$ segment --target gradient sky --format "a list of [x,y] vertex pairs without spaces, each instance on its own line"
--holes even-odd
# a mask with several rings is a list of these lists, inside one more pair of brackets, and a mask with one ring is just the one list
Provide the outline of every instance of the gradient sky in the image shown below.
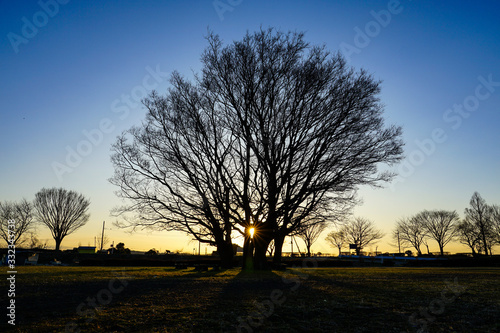
[[[107,181],[114,174],[110,161],[110,147],[118,134],[143,120],[146,113],[138,102],[146,91],[155,89],[162,93],[168,88],[168,74],[176,70],[188,77],[200,70],[200,56],[206,45],[204,37],[209,27],[226,42],[241,39],[246,32],[268,27],[306,32],[306,40],[313,44],[324,44],[331,51],[341,50],[353,67],[366,69],[383,82],[381,98],[385,105],[387,122],[403,126],[406,160],[394,169],[400,176],[383,189],[361,188],[358,195],[364,202],[355,209],[355,214],[373,220],[377,226],[389,235],[397,219],[428,209],[455,210],[462,216],[474,191],[478,191],[489,204],[500,204],[500,30],[498,1],[238,1],[103,1],[99,2],[42,0],[38,1],[0,1],[0,200],[33,199],[36,192],[45,187],[62,187],[80,192],[91,200],[91,218],[86,226],[63,240],[62,248],[93,244],[104,220],[111,229],[106,231],[112,241],[121,242],[135,250],[162,249],[192,251],[198,245],[182,234],[144,231],[130,234],[111,226],[110,210],[121,203],[114,193],[116,188]],[[335,252],[322,239],[312,247],[314,251]],[[378,250],[395,251],[388,236],[378,244]],[[40,237],[55,245],[46,228],[39,226],[37,230]],[[445,250],[468,251],[464,246],[451,245]],[[70,151],[80,151],[79,157],[71,156]],[[431,250],[437,251],[437,246],[431,241]]]

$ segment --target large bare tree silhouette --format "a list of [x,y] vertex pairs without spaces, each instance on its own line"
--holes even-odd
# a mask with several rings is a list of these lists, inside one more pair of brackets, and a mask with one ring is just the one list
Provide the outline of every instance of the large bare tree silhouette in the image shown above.
[[[284,33],[270,29],[247,35],[241,40],[225,46],[217,35],[208,34],[208,46],[202,55],[203,69],[192,84],[177,74],[172,75],[172,86],[164,97],[154,93],[144,102],[148,110],[146,122],[123,135],[114,146],[113,162],[116,174],[110,181],[120,188],[119,194],[133,203],[121,208],[120,213],[138,213],[127,225],[165,228],[186,231],[202,242],[212,242],[222,255],[229,248],[232,230],[245,236],[244,249],[245,262],[259,270],[267,267],[266,250],[272,240],[275,244],[274,262],[279,263],[285,237],[300,230],[313,214],[328,222],[353,205],[356,189],[361,185],[378,185],[391,179],[394,174],[378,171],[379,164],[396,164],[402,157],[401,128],[393,126],[386,126],[382,117],[383,107],[378,98],[381,84],[364,70],[356,71],[348,66],[340,54],[331,54],[323,47],[309,46],[302,33]],[[255,230],[254,238],[250,238],[250,228]]]

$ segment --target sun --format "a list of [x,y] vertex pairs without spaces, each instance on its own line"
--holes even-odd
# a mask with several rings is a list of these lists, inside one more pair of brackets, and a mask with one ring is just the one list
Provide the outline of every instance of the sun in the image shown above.
[[249,228],[249,233],[251,238],[253,238],[255,232],[255,228],[254,227],[250,227],[252,228]]

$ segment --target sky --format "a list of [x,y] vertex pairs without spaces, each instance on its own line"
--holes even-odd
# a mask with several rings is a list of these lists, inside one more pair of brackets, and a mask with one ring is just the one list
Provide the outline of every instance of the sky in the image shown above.
[[[209,29],[220,36],[226,44],[242,38],[246,33],[270,27],[285,31],[302,31],[311,45],[324,45],[332,52],[340,51],[354,69],[364,68],[382,82],[380,97],[385,106],[386,123],[403,126],[406,159],[392,169],[399,175],[383,188],[360,187],[358,195],[363,202],[354,209],[354,214],[372,220],[387,236],[368,250],[396,252],[390,235],[397,220],[427,209],[457,210],[461,218],[475,190],[490,204],[500,204],[500,25],[498,18],[500,3],[496,1],[293,1],[206,0],[200,1],[111,1],[43,0],[38,1],[0,1],[0,201],[32,200],[41,188],[61,187],[81,193],[91,200],[89,223],[63,240],[62,249],[92,245],[106,220],[106,234],[113,243],[124,242],[130,249],[144,251],[151,249],[191,252],[199,245],[180,233],[139,231],[131,234],[112,225],[118,218],[110,215],[111,210],[122,203],[115,194],[116,188],[107,180],[114,174],[110,160],[111,146],[121,132],[141,123],[146,115],[140,100],[153,89],[163,94],[169,86],[168,77],[174,70],[190,78],[201,69],[200,56],[207,44],[205,38]],[[313,252],[336,253],[324,240],[326,233],[313,246]],[[47,228],[37,226],[38,237],[53,247],[54,243]],[[453,252],[466,252],[467,248],[458,244],[450,244],[444,249]],[[437,251],[436,243],[429,241],[430,251]],[[214,250],[203,246],[201,252]]]

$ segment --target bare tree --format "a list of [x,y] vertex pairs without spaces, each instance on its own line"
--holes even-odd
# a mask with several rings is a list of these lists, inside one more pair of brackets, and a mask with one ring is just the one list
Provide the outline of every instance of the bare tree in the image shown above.
[[[22,237],[34,227],[33,208],[32,204],[25,199],[18,202],[0,202],[0,235],[8,244],[11,232],[14,236],[13,241],[16,246],[19,246],[28,240]],[[9,228],[9,221],[14,221],[13,227]]]
[[205,66],[203,70],[203,84],[220,105],[246,152],[245,156],[250,157],[250,164],[258,166],[256,179],[265,183],[251,182],[258,195],[256,201],[247,200],[245,193],[241,199],[246,216],[241,227],[246,227],[249,221],[248,214],[259,210],[264,202],[264,216],[256,227],[261,237],[256,240],[254,259],[259,267],[264,263],[267,245],[274,239],[275,243],[274,263],[279,262],[285,237],[297,231],[312,212],[324,214],[327,221],[332,221],[329,211],[353,202],[353,195],[359,184],[378,184],[392,178],[391,173],[377,173],[378,163],[392,164],[399,161],[402,153],[401,128],[392,126],[385,127],[382,116],[383,108],[378,98],[381,84],[363,70],[356,72],[347,66],[341,54],[330,55],[323,47],[311,46],[304,41],[302,32],[285,34],[269,29],[246,35],[243,40],[224,47],[217,36],[209,36],[210,45],[202,57]]
[[437,211],[424,211],[418,214],[414,217],[425,229],[428,235],[434,239],[438,244],[440,250],[440,254],[444,256],[444,248],[449,242],[453,240],[456,235],[456,225],[460,220],[456,211],[447,211],[439,210]]
[[468,246],[471,250],[473,256],[476,256],[482,252],[481,240],[480,233],[479,229],[476,224],[468,220],[464,219],[457,224],[456,228],[456,232],[458,240],[461,243]]
[[341,255],[341,251],[342,249],[345,245],[347,241],[345,233],[341,228],[340,230],[336,231],[332,231],[327,235],[326,240],[330,245],[337,248],[339,252],[339,256]]
[[384,237],[383,232],[375,228],[375,226],[373,222],[367,219],[360,217],[356,217],[349,221],[348,221],[342,229],[345,234],[347,242],[352,244],[356,244],[356,254],[359,255],[363,248],[371,244]]
[[470,208],[465,208],[465,220],[475,225],[479,233],[482,251],[486,255],[491,254],[492,247],[496,244],[497,237],[495,235],[493,218],[494,214],[494,208],[486,204],[486,201],[482,198],[478,192],[475,192],[470,201]]
[[[172,87],[164,98],[154,93],[145,101],[148,112],[146,123],[140,128],[133,128],[115,144],[112,159],[116,173],[111,182],[120,187],[120,195],[134,202],[120,212],[137,214],[130,226],[157,226],[170,230],[181,230],[194,235],[198,240],[230,248],[230,233],[235,230],[245,237],[244,248],[245,263],[252,262],[255,268],[267,268],[266,251],[272,240],[275,244],[274,261],[279,264],[285,237],[299,231],[313,213],[329,222],[354,204],[354,195],[359,184],[378,185],[393,178],[391,173],[379,172],[379,164],[396,164],[402,157],[401,127],[385,126],[382,116],[383,107],[379,100],[380,82],[363,70],[357,72],[348,67],[340,54],[330,55],[324,48],[312,46],[305,42],[302,33],[282,33],[269,29],[246,35],[243,40],[224,46],[218,36],[210,34],[207,38],[209,44],[202,56],[202,73],[192,85],[175,73],[172,77]],[[255,237],[251,240],[249,230],[255,230]]]
[[494,234],[496,238],[496,243],[500,245],[500,206],[498,205],[494,205],[492,206],[491,207],[491,217],[493,224],[493,228]]
[[421,247],[424,242],[424,240],[427,236],[427,232],[423,224],[423,221],[414,217],[409,218],[402,218],[397,221],[396,228],[395,232],[398,233],[400,240],[405,244],[413,246],[417,252],[417,255],[422,256]]
[[89,218],[88,209],[90,202],[82,195],[74,191],[69,191],[62,188],[54,188],[48,189],[44,188],[35,194],[34,206],[36,220],[48,227],[56,243],[55,249],[59,251],[62,240],[68,235],[72,233],[86,224]]
[[46,249],[47,247],[47,242],[46,240],[44,241],[39,240],[33,232],[30,232],[30,237],[28,247],[31,249]]
[[311,248],[313,243],[319,238],[321,234],[327,227],[327,223],[323,220],[319,220],[312,218],[305,223],[301,230],[296,233],[296,235],[303,240],[306,246],[307,256],[310,257],[311,255]]

